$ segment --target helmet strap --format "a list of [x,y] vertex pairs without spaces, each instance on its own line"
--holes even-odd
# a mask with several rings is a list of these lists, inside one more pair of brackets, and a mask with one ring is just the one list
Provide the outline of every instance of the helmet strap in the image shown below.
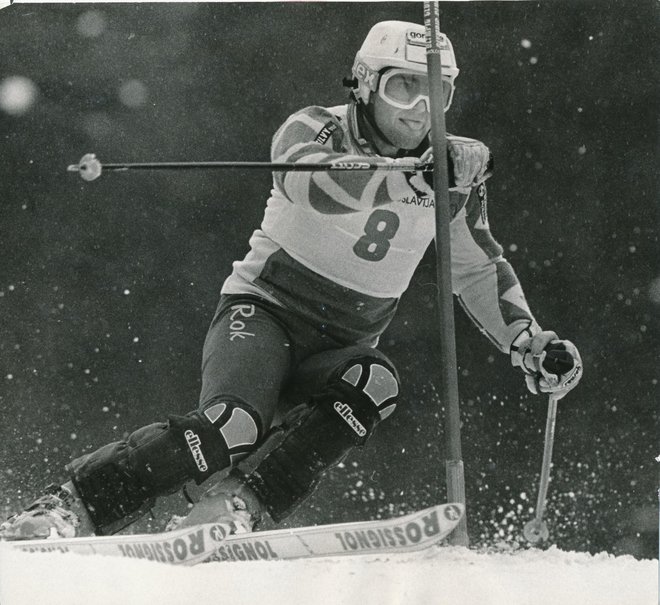
[[353,89],[357,88],[359,84],[359,80],[355,77],[351,78],[348,78],[344,77],[342,81],[343,86],[346,87]]

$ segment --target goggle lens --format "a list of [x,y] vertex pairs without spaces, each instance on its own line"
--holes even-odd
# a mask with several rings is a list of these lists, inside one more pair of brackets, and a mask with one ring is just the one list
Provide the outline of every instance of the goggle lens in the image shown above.
[[386,98],[402,104],[409,104],[421,96],[428,96],[429,92],[428,77],[421,74],[399,72],[395,73],[388,77],[385,75],[382,87],[383,93]]
[[[427,75],[398,69],[388,71],[382,75],[379,85],[379,95],[390,104],[398,108],[409,109],[415,106],[420,100],[424,100],[429,108],[429,84]],[[452,83],[443,77],[442,84],[445,110],[450,102],[452,94]]]

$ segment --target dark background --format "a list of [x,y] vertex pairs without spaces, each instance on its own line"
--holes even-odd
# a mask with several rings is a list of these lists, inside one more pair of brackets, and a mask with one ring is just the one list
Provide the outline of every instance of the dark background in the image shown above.
[[[422,22],[422,3],[348,3],[15,5],[0,12],[0,101],[4,82],[5,104],[0,110],[0,385],[0,494],[7,513],[34,496],[47,482],[64,480],[64,463],[142,425],[196,407],[202,341],[231,262],[246,253],[248,236],[259,223],[271,182],[268,172],[109,173],[90,184],[65,171],[86,152],[95,152],[102,161],[268,160],[271,135],[290,113],[308,104],[335,105],[347,98],[341,84],[369,27],[384,18]],[[489,183],[490,225],[516,269],[540,324],[577,343],[586,368],[582,384],[560,403],[547,517],[555,544],[564,549],[657,557],[658,315],[660,300],[656,155],[658,9],[655,2],[443,2],[442,24],[453,42],[461,72],[453,108],[446,117],[450,132],[484,139],[496,157],[497,171]],[[381,347],[398,364],[403,380],[403,402],[396,415],[381,426],[367,448],[330,473],[313,499],[290,522],[317,523],[396,514],[445,500],[441,402],[437,395],[434,255],[429,250]],[[530,395],[509,362],[457,311],[456,316],[469,531],[473,546],[515,547],[537,497],[547,399]],[[36,88],[34,103],[11,109],[12,75],[28,78]],[[151,524],[156,529],[179,501],[162,504]]]

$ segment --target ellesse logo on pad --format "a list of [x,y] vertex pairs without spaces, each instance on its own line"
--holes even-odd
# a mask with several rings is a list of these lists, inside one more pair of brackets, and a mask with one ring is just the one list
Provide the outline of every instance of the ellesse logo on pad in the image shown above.
[[366,429],[353,414],[352,408],[349,405],[336,401],[333,407],[352,429],[355,432],[361,437],[365,436],[367,432]]
[[201,472],[205,472],[209,469],[201,448],[201,441],[198,435],[189,429],[184,432],[185,439],[192,454],[196,465]]

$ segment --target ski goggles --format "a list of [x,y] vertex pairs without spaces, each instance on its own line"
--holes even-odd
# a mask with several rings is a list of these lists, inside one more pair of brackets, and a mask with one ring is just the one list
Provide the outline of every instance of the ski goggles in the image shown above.
[[[421,99],[425,102],[428,110],[430,108],[428,75],[403,69],[396,68],[387,70],[380,78],[378,89],[379,96],[389,104],[400,109],[412,109]],[[445,111],[450,107],[454,88],[452,80],[442,77],[442,88]]]

